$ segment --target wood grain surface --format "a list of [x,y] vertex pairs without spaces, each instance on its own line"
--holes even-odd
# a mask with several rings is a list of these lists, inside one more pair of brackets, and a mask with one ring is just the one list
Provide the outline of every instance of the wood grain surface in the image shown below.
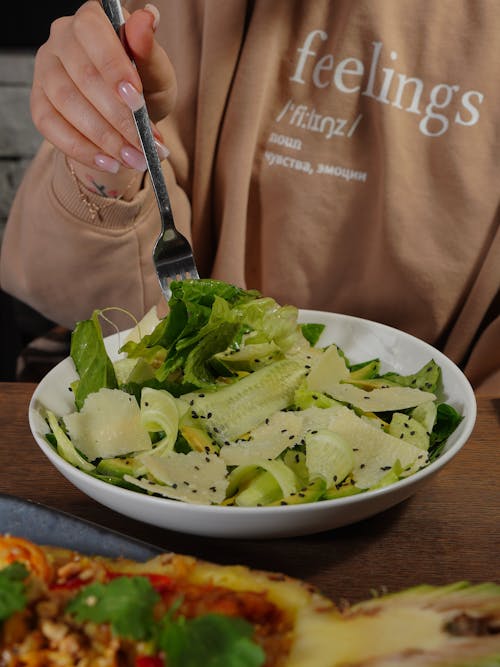
[[238,563],[257,568],[278,571],[309,581],[335,600],[356,601],[370,596],[373,592],[392,591],[421,583],[444,584],[459,580],[480,581],[500,581],[500,398],[479,398],[477,422],[471,438],[457,456],[422,489],[405,502],[372,518],[344,528],[305,537],[270,540],[229,540],[198,537],[160,529],[127,518],[96,503],[66,481],[41,452],[30,433],[27,416],[29,399],[36,386],[28,383],[2,383],[0,387],[0,492],[40,502],[170,550],[222,563]]

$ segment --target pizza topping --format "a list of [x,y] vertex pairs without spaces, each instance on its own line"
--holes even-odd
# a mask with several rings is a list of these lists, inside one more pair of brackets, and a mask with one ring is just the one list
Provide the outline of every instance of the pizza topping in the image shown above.
[[28,575],[28,570],[24,565],[18,562],[15,562],[0,571],[0,621],[10,617],[14,612],[23,610],[27,602],[24,581]]
[[86,664],[107,667],[165,667],[196,667],[204,663],[229,667],[273,667],[289,649],[290,622],[264,591],[234,590],[220,586],[190,582],[185,577],[188,571],[182,569],[174,576],[160,572],[137,571],[134,567],[118,568],[102,559],[72,554],[65,558],[56,552],[51,559],[52,573],[50,580],[41,581],[30,564],[13,561],[15,546],[9,551],[4,547],[9,538],[0,537],[1,563],[9,562],[0,572],[0,643],[2,667],[17,667],[42,664],[42,656],[49,656],[60,665]]

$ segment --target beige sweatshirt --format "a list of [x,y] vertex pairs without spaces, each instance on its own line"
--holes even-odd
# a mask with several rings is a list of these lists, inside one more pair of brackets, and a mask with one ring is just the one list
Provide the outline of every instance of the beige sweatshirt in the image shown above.
[[[171,155],[164,167],[176,221],[193,242],[200,273],[260,290],[283,303],[350,314],[389,323],[435,345],[464,367],[476,388],[500,393],[500,325],[498,292],[500,283],[499,185],[500,137],[500,6],[497,0],[260,0],[251,3],[241,0],[167,0],[157,2],[162,15],[158,36],[174,63],[179,83],[178,107],[161,128]],[[3,288],[68,328],[96,308],[117,305],[140,316],[161,298],[151,259],[152,243],[160,228],[154,198],[148,184],[131,203],[119,202],[103,210],[103,221],[92,222],[60,154],[45,143],[29,169],[13,206],[2,248],[0,280]]]

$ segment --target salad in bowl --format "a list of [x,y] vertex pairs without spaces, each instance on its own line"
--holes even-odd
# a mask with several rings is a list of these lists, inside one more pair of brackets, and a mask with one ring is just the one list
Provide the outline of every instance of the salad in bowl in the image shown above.
[[[168,315],[160,321],[152,311],[130,331],[119,335],[118,352],[112,355],[101,331],[99,311],[77,325],[72,335],[71,358],[76,374],[70,385],[73,407],[60,415],[38,395],[37,409],[46,426],[44,438],[53,453],[75,469],[101,483],[143,495],[184,504],[222,507],[229,512],[244,508],[282,508],[309,504],[340,503],[401,484],[435,464],[446,450],[448,441],[464,421],[461,406],[447,401],[442,372],[443,355],[419,340],[428,355],[424,360],[420,349],[418,367],[402,370],[408,358],[390,366],[377,355],[353,358],[343,341],[335,340],[335,327],[325,341],[325,329],[329,329],[328,314],[279,305],[274,299],[215,280],[173,282]],[[356,337],[358,323],[375,326],[395,335],[391,356],[397,355],[399,336],[411,342],[418,340],[385,326],[339,315],[345,319],[341,328],[345,339],[347,325]],[[469,419],[460,445],[471,431],[475,413]],[[473,392],[463,377],[469,405],[473,405]]]

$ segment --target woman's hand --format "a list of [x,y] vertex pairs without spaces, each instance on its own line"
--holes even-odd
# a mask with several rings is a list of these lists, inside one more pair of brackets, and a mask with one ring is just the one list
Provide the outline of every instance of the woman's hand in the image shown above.
[[[154,37],[157,17],[154,8],[137,10],[132,15],[126,14],[125,34],[128,46],[138,69],[134,67],[99,2],[89,0],[72,16],[59,18],[52,23],[49,39],[37,52],[31,98],[31,110],[34,124],[42,135],[71,159],[83,165],[116,174],[122,165],[132,169],[145,170],[145,163],[131,112],[146,102],[151,119],[156,123],[166,116],[174,104],[176,92],[175,76],[169,59]],[[161,143],[161,134],[153,127],[157,139],[160,158],[166,157],[167,152]]]

